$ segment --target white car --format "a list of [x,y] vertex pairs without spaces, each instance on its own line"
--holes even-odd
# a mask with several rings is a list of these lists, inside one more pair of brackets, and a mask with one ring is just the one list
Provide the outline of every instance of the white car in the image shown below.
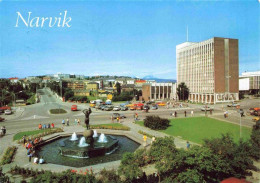
[[12,111],[7,109],[7,111],[6,109],[4,113],[6,114],[4,115],[8,115],[12,114]]
[[120,111],[121,110],[120,106],[115,106],[113,109],[113,111]]
[[228,104],[227,107],[236,107],[241,105],[237,103],[231,103],[233,104]]

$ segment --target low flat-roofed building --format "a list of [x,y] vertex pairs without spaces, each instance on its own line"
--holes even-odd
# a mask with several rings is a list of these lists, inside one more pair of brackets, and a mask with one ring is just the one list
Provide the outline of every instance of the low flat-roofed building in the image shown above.
[[239,91],[242,91],[246,93],[250,93],[255,94],[260,92],[260,71],[256,71],[254,72],[245,72],[240,76],[239,77]]
[[144,84],[142,87],[142,96],[145,101],[156,100],[175,100],[176,98],[176,83],[152,83],[150,84]]

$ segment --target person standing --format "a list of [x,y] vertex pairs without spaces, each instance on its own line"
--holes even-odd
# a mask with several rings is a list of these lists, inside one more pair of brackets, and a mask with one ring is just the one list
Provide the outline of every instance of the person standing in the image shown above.
[[78,119],[78,125],[80,125],[80,119]]
[[62,122],[63,128],[65,125],[65,120],[63,118]]
[[177,112],[175,110],[175,117],[177,117]]
[[144,146],[146,146],[147,141],[147,137],[148,136],[144,135],[143,134]]
[[111,122],[114,123],[114,118],[112,114],[111,117]]
[[53,124],[52,122],[51,127],[54,128],[54,123]]
[[7,134],[6,133],[6,129],[4,125],[2,131],[3,135]]
[[69,118],[67,118],[66,123],[67,121],[67,126],[69,126]]
[[120,118],[118,116],[117,118],[117,123],[121,122],[120,121]]
[[74,124],[75,125],[77,125],[77,119],[75,117]]
[[191,114],[192,118],[194,113],[192,109]]
[[186,145],[187,151],[190,147],[190,145],[189,141],[187,141]]
[[186,110],[184,111],[185,117],[187,117],[187,113]]

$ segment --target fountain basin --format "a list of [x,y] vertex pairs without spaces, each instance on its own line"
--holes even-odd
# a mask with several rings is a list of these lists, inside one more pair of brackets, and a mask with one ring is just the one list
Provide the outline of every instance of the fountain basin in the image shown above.
[[65,144],[59,147],[61,155],[66,156],[77,158],[92,158],[98,156],[103,156],[107,154],[109,154],[116,150],[118,147],[118,141],[117,139],[110,136],[106,136],[106,143],[100,142],[96,139],[94,140],[94,144],[83,147],[84,146],[79,146],[77,140],[76,142],[72,142],[66,139],[65,139],[58,144]]
[[[46,162],[48,163],[67,166],[74,167],[82,167],[104,163],[120,160],[125,152],[133,152],[140,147],[140,142],[135,142],[137,141],[131,139],[132,137],[128,137],[121,134],[105,135],[109,138],[113,138],[119,141],[118,142],[117,148],[113,148],[113,143],[110,145],[111,149],[107,148],[105,152],[104,147],[105,143],[100,143],[99,146],[95,145],[95,146],[99,151],[96,152],[95,150],[86,153],[86,151],[81,151],[83,148],[78,147],[79,141],[73,141],[71,145],[72,145],[79,151],[74,151],[76,150],[72,148],[71,153],[68,148],[64,148],[66,144],[66,139],[69,140],[72,136],[69,134],[64,134],[60,135],[53,136],[45,141],[44,143],[37,147],[37,151],[36,152],[38,157],[43,157]],[[67,152],[67,156],[61,155],[61,148]],[[79,140],[82,135],[78,135]],[[94,139],[98,141],[98,138]],[[114,140],[110,141],[114,143]],[[90,148],[89,146],[84,148]],[[61,145],[65,145],[63,147]]]

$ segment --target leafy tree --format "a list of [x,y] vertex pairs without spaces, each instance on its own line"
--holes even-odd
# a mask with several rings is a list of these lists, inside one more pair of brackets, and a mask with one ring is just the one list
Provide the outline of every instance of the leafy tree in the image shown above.
[[71,89],[67,88],[64,94],[65,100],[69,100],[68,99],[74,96],[74,93]]
[[220,156],[221,160],[225,161],[229,168],[225,170],[225,174],[223,174],[223,178],[225,178],[233,176],[240,178],[250,174],[247,170],[252,168],[253,167],[253,163],[251,159],[250,158],[250,147],[248,142],[245,142],[241,141],[237,144],[233,141],[232,137],[228,134],[224,135],[221,136],[223,137],[208,140],[204,140],[204,147],[207,147],[213,151],[213,153],[217,154]]
[[223,172],[229,168],[225,161],[220,158],[217,154],[215,154],[208,148],[196,146],[192,146],[188,151],[181,149],[176,153],[171,155],[170,153],[168,157],[163,157],[156,165],[157,168],[162,178],[170,177],[173,181],[172,182],[184,183],[189,182],[197,182],[208,183],[206,182],[216,183],[222,180]]
[[122,94],[121,93],[121,87],[120,83],[117,82],[115,86],[116,86],[117,94],[118,95]]
[[131,182],[142,175],[142,171],[138,164],[135,160],[134,153],[133,153],[128,152],[124,153],[122,160],[121,158],[121,163],[118,170],[119,174],[124,176],[126,180],[125,182]]
[[179,99],[185,101],[183,100],[187,100],[189,96],[189,89],[184,82],[182,82],[178,85],[177,90],[177,94]]
[[0,182],[3,183],[8,183],[12,182],[10,181],[8,176],[3,173],[2,168],[1,166],[0,168]]
[[177,151],[176,147],[174,143],[174,138],[172,137],[166,137],[162,138],[158,137],[152,145],[149,152],[149,157],[150,155],[151,160],[156,161],[160,161],[164,158],[166,158],[166,159],[172,156],[174,157]]
[[260,120],[259,120],[255,122],[257,123],[253,126],[253,127],[251,135],[250,144],[251,142],[251,155],[254,159],[259,160],[260,158]]
[[132,100],[133,96],[129,93],[131,92],[123,92],[119,95],[117,96],[115,96],[111,99],[114,101],[127,101]]

